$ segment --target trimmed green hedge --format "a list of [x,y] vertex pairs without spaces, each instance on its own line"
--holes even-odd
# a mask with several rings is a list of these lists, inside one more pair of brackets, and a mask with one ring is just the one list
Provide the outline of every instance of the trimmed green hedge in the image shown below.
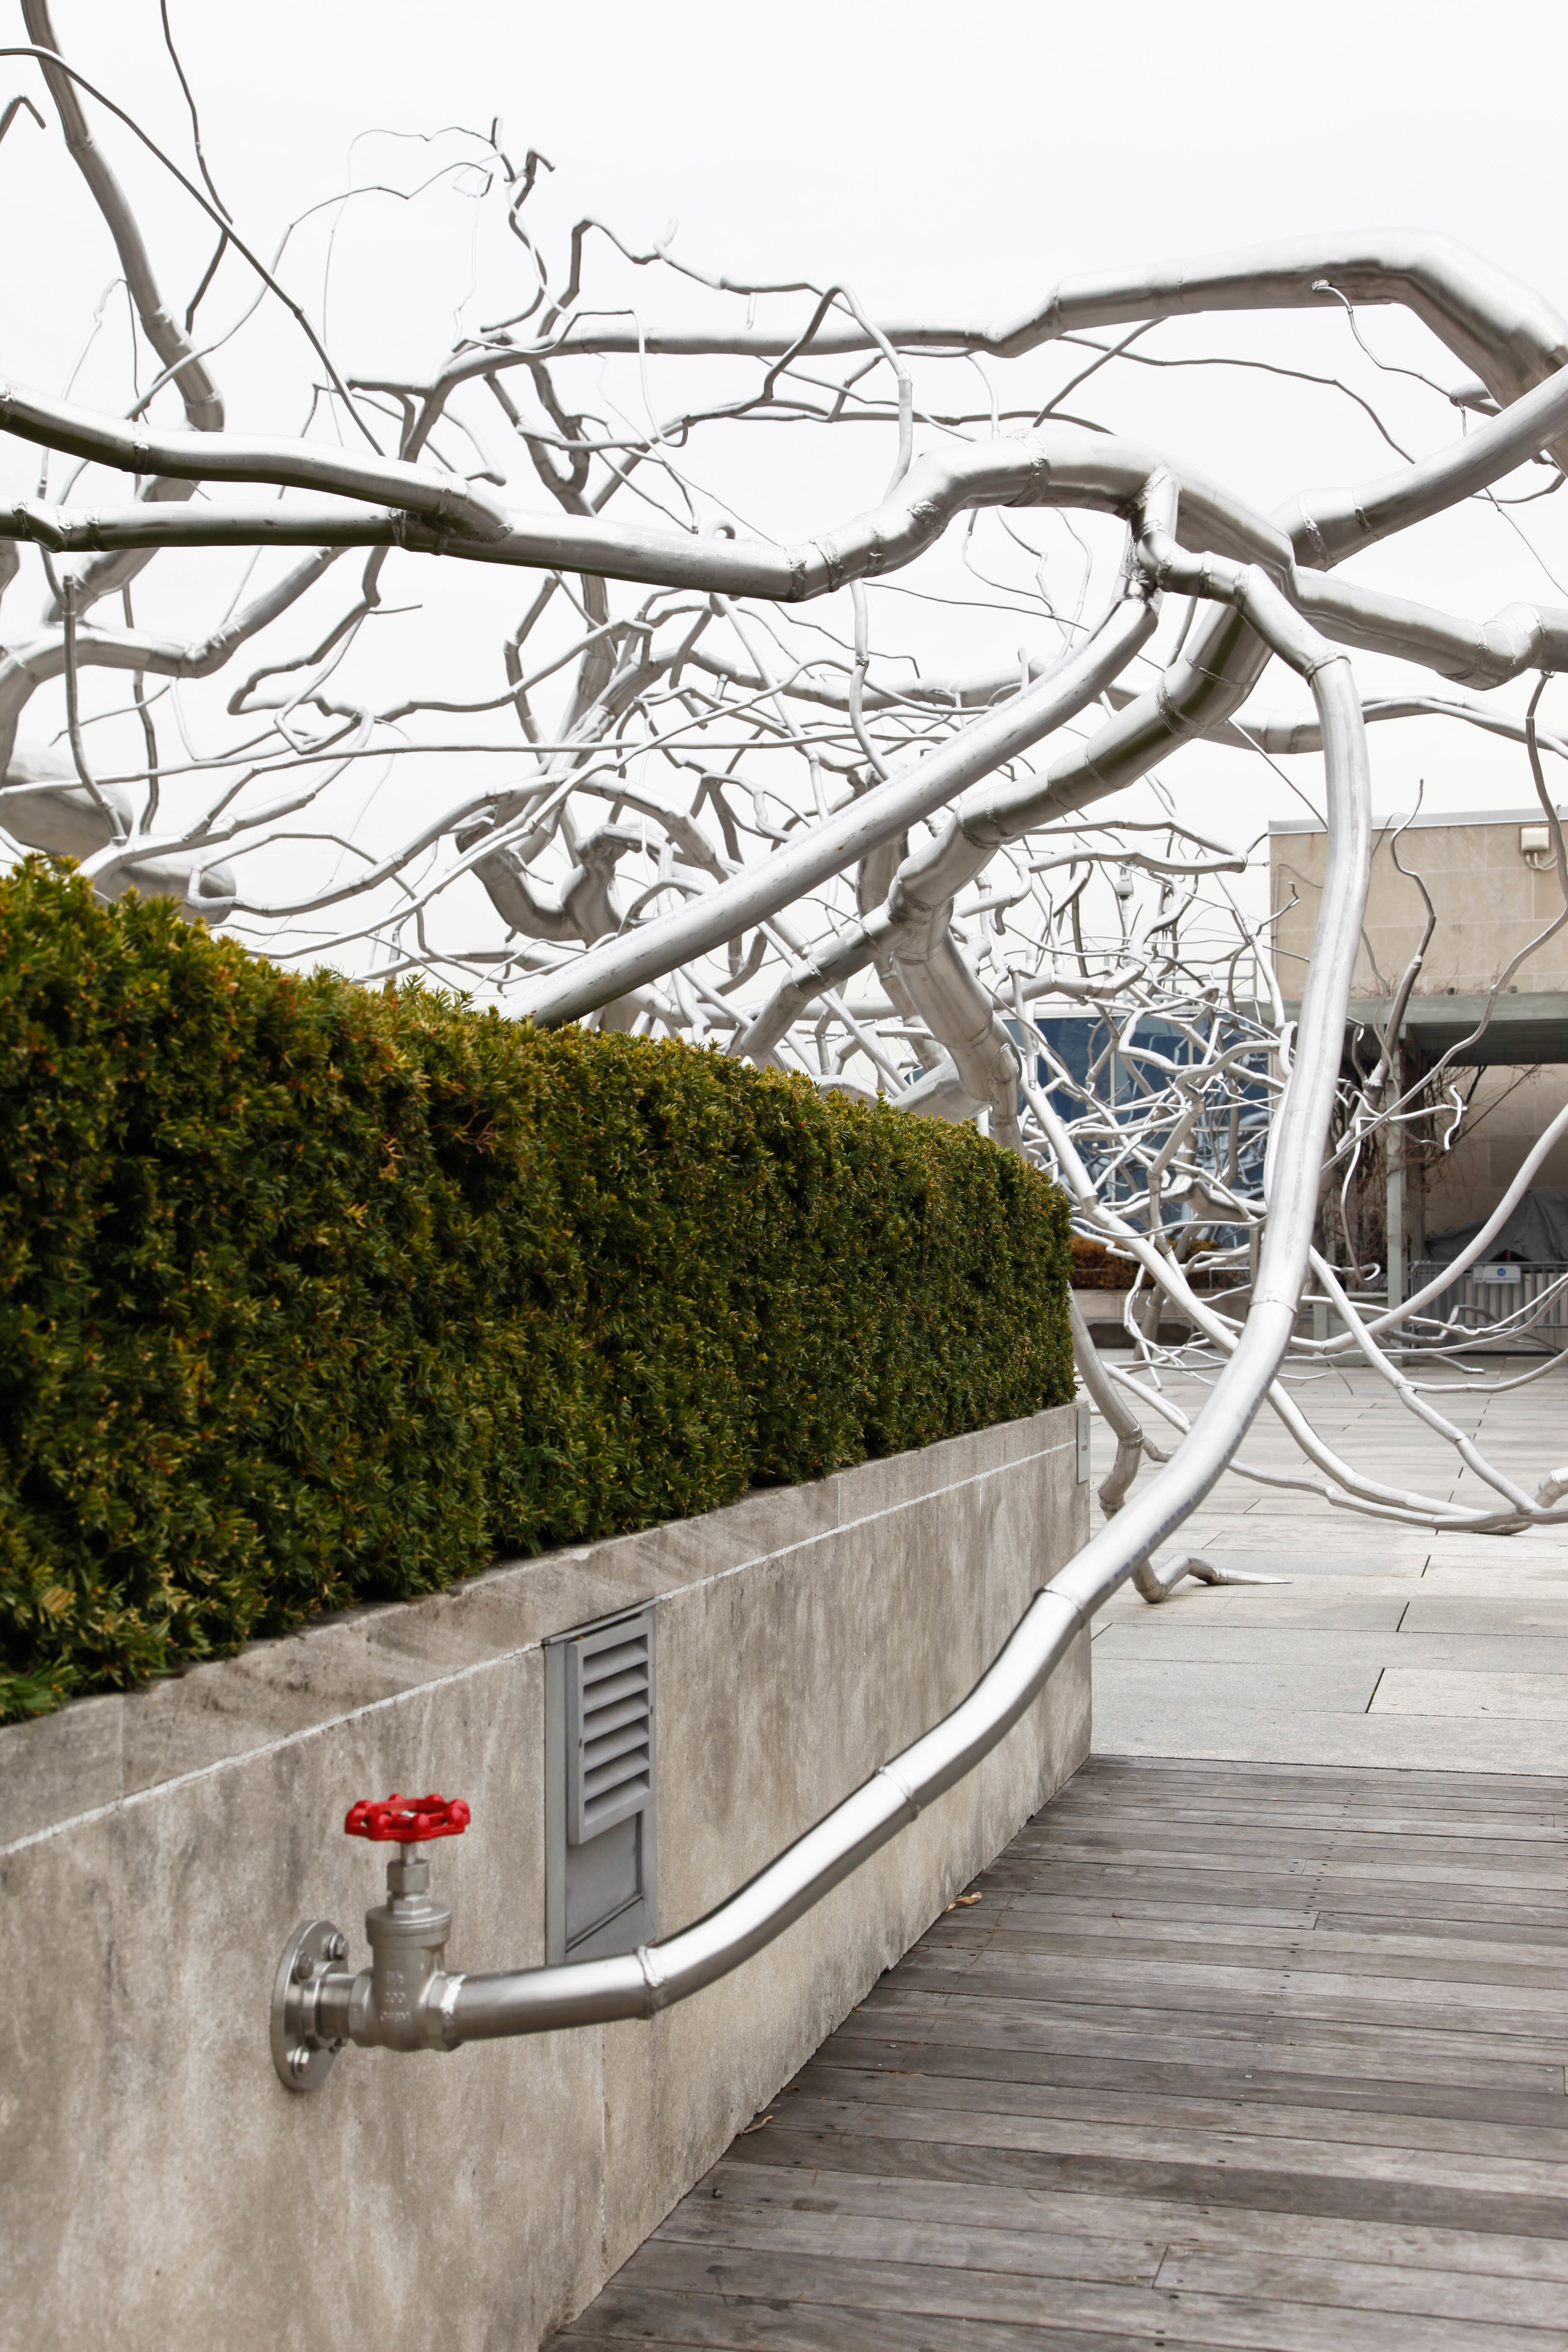
[[34,859],[0,882],[0,1717],[45,1710],[69,1694],[128,1686],[350,1602],[421,1593],[513,1553],[711,1509],[759,1482],[794,1481],[1068,1400],[1067,1204],[1044,1178],[971,1129],[817,1096],[812,1087],[679,1045],[515,1024],[416,985],[374,994],[327,973],[292,976],[180,919],[166,901],[99,903],[79,877]]
[[1131,1289],[1138,1269],[1136,1264],[1129,1258],[1116,1256],[1101,1244],[1090,1237],[1074,1234],[1070,1240],[1070,1278],[1072,1286],[1078,1288]]

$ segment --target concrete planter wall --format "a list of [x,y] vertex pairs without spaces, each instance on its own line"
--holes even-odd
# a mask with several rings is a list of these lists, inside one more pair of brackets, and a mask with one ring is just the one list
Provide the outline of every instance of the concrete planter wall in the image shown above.
[[0,2203],[7,2256],[0,2337],[6,2347],[115,2346],[124,2352],[525,2352],[584,2305],[759,2106],[1087,1754],[1089,1723],[1088,1641],[988,1762],[776,1944],[726,1981],[656,2021],[416,2056],[348,2050],[320,2094],[290,2095],[268,2054],[267,2008],[277,1957],[295,1920],[320,1913],[353,1928],[380,1893],[382,1854],[340,1832],[351,1799],[437,1787],[472,1803],[469,1834],[434,1847],[437,1887],[457,1914],[448,1964],[478,1969],[543,1959],[542,1639],[619,1608],[658,1603],[659,1933],[699,1916],[963,1696],[1041,1584],[1088,1536],[1088,1486],[1076,1482],[1073,1408],[1064,1408],[653,1531],[510,1565],[423,1603],[361,1612],[131,1697],[93,1700],[0,1735],[5,2000]]

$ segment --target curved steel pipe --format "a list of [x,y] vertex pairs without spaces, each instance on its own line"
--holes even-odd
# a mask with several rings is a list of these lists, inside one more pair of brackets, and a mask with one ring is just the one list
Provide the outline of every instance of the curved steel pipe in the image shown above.
[[[1523,720],[1471,703],[1431,695],[1367,697],[1363,706],[1365,723],[1425,716],[1453,719],[1513,742],[1527,743],[1530,733]],[[1321,749],[1321,729],[1315,718],[1275,710],[1242,726],[1233,721],[1214,728],[1208,740],[1217,745],[1243,750],[1261,750],[1272,754],[1317,754]],[[1535,737],[1539,748],[1568,760],[1568,740],[1538,727]],[[1119,689],[1110,689],[1109,698],[1114,702]]]
[[[807,346],[815,356],[877,350],[879,337],[897,349],[975,350],[1014,358],[1072,332],[1173,316],[1323,306],[1325,283],[1355,305],[1402,305],[1413,311],[1504,405],[1568,362],[1568,325],[1536,291],[1453,238],[1415,229],[1329,234],[1274,241],[1214,255],[1076,276],[1059,282],[1042,302],[999,322],[895,319],[871,328],[838,315],[820,325]],[[366,379],[364,387],[441,397],[464,379],[541,358],[616,353],[682,356],[725,355],[774,359],[801,347],[801,336],[763,328],[723,331],[670,331],[595,319],[529,345],[509,345],[504,339],[451,359],[428,388]]]
[[1290,1580],[1223,1567],[1198,1554],[1183,1554],[1158,1568],[1149,1559],[1135,1568],[1131,1580],[1141,1597],[1153,1606],[1168,1600],[1179,1583],[1187,1577],[1209,1586],[1272,1585],[1288,1583]]
[[1528,671],[1568,669],[1568,609],[1514,603],[1482,624],[1450,615],[1404,598],[1302,570],[1293,580],[1292,601],[1324,634],[1341,643],[1419,663],[1452,681],[1489,689],[1510,681]]
[[[114,172],[93,140],[73,79],[61,67],[40,58],[40,68],[58,113],[67,148],[91,192],[113,239],[143,331],[165,369],[171,372],[193,428],[207,433],[222,429],[224,404],[203,359],[197,355],[188,335],[165,309],[142,236]],[[39,48],[60,55],[47,0],[22,0],[22,13],[30,41]]]
[[[907,564],[939,538],[957,513],[987,505],[1066,505],[1127,517],[1152,472],[1173,471],[1180,481],[1183,541],[1195,549],[1259,563],[1284,583],[1299,562],[1315,571],[1443,510],[1515,469],[1568,428],[1568,377],[1552,377],[1468,437],[1399,474],[1364,485],[1301,494],[1269,521],[1199,475],[1126,441],[1064,425],[921,457],[887,499],[837,529],[784,549],[611,523],[597,515],[539,517],[508,510],[474,486],[400,460],[223,435],[157,436],[72,404],[0,385],[0,430],[124,470],[331,492],[344,499],[390,502],[391,512],[321,509],[246,512],[144,502],[123,509],[66,509],[26,499],[4,511],[0,532],[65,552],[166,546],[244,545],[387,546],[793,604]],[[1170,695],[1183,714],[1168,734],[1199,733],[1236,706],[1216,686],[1215,652],[1199,660],[1196,646],[1173,667]],[[1187,671],[1211,683],[1211,703],[1173,683]],[[1211,615],[1205,634],[1223,644],[1236,629],[1235,616]]]
[[[161,475],[194,482],[216,480],[331,491],[346,498],[388,503],[487,541],[503,536],[509,528],[508,515],[489,493],[458,477],[443,476],[404,461],[296,441],[277,441],[205,430],[198,438],[153,431],[140,422],[128,425],[94,410],[6,383],[0,383],[0,429],[33,443],[138,476]],[[154,530],[162,527],[190,538],[200,515],[171,513],[153,503],[143,518]],[[116,544],[164,543],[161,539],[140,541],[122,534]]]
[[1550,447],[1556,456],[1568,425],[1568,374],[1550,377],[1469,436],[1400,472],[1359,488],[1304,492],[1279,511],[1299,561],[1316,568],[1327,568],[1352,553],[1443,511]]
[[1156,610],[1139,583],[1132,580],[1090,639],[1029,690],[984,715],[924,757],[908,761],[875,787],[794,844],[679,910],[595,948],[518,996],[519,1012],[547,1026],[573,1020],[756,925],[944,803],[972,782],[1026,750],[1089,703],[1153,632]]
[[322,1971],[310,1986],[305,2030],[324,2048],[338,2035],[366,2044],[457,2048],[461,2042],[656,2014],[727,1974],[766,1946],[976,1765],[1022,1717],[1099,1608],[1205,1496],[1238,1447],[1274,1377],[1291,1332],[1317,1208],[1317,1174],[1326,1137],[1368,881],[1371,834],[1369,775],[1360,704],[1345,656],[1332,654],[1258,570],[1205,565],[1184,554],[1156,521],[1143,532],[1139,556],[1156,580],[1236,604],[1267,644],[1309,678],[1325,736],[1331,848],[1292,1070],[1280,1109],[1269,1211],[1254,1302],[1239,1340],[1180,1451],[1037,1596],[993,1664],[957,1708],[889,1762],[706,1918],[628,1957],[476,1976],[431,1968],[413,2015],[384,2022],[374,2011],[370,1976]]
[[1113,1465],[1099,1488],[1100,1505],[1109,1518],[1121,1508],[1141,1466],[1144,1452],[1143,1433],[1138,1419],[1107,1375],[1100,1360],[1098,1348],[1075,1295],[1069,1290],[1069,1317],[1076,1368],[1081,1383],[1118,1442]]
[[492,1975],[449,1978],[436,1990],[426,2010],[428,2041],[452,2049],[468,2041],[654,2014],[705,1988],[760,1951],[974,1768],[1025,1713],[1088,1622],[1079,1604],[1048,1587],[1037,1596],[990,1668],[958,1708],[895,1758],[719,1908],[693,1926],[624,1958]]
[[[68,70],[40,58],[39,66],[58,113],[66,145],[92,194],[113,239],[142,331],[179,394],[192,429],[205,433],[222,431],[225,420],[224,403],[204,359],[197,355],[189,335],[165,308],[139,225],[110,165],[92,138],[79,93]],[[78,614],[104,594],[122,588],[145,566],[149,554],[125,550],[89,566],[76,578]],[[22,13],[30,41],[41,49],[60,54],[47,0],[22,0]],[[184,500],[195,495],[193,484],[155,476],[143,485],[142,497],[152,501]],[[62,616],[52,596],[46,617],[53,623]]]
[[1262,563],[1283,580],[1291,572],[1292,545],[1280,531],[1220,486],[1127,440],[1062,425],[985,444],[950,446],[921,457],[878,505],[837,526],[784,548],[614,523],[595,514],[509,512],[484,490],[400,459],[369,457],[310,443],[159,435],[15,385],[0,385],[0,430],[132,473],[157,469],[191,478],[270,484],[388,505],[395,513],[323,509],[226,513],[213,502],[196,509],[64,509],[25,499],[4,513],[5,535],[35,540],[58,552],[154,545],[270,544],[388,545],[786,603],[801,602],[908,563],[938,540],[957,514],[985,506],[1068,505],[1126,518],[1154,473],[1179,475],[1184,539],[1202,550]]

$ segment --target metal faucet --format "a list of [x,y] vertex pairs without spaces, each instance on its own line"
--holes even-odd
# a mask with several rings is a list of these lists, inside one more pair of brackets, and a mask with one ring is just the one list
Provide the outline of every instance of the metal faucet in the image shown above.
[[429,1899],[430,1864],[419,1847],[433,1839],[462,1834],[471,1821],[468,1803],[433,1794],[413,1801],[395,1794],[384,1801],[358,1801],[344,1818],[345,1833],[398,1846],[386,1869],[386,1900],[364,1916],[372,1966],[356,1973],[339,1965],[347,1958],[347,1937],[330,1921],[316,1919],[299,1926],[285,1948],[275,1982],[271,2012],[271,2050],[279,2078],[292,2091],[319,2088],[346,2042],[408,2050],[450,2048],[428,1997],[443,1966],[452,1916],[449,1906]]

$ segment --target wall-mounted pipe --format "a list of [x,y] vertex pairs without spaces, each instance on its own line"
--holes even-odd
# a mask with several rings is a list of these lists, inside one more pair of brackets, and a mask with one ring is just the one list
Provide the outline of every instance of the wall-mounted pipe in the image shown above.
[[1369,775],[1360,704],[1346,656],[1333,653],[1257,569],[1205,564],[1186,555],[1155,522],[1142,536],[1139,559],[1153,579],[1237,607],[1260,636],[1309,680],[1324,732],[1330,829],[1328,866],[1289,1081],[1279,1110],[1268,1214],[1251,1310],[1238,1341],[1181,1449],[1042,1591],[969,1696],[705,1918],[627,1957],[476,1976],[444,1969],[446,1916],[433,1919],[417,1958],[395,2014],[383,2015],[374,1998],[374,1971],[348,1972],[325,1957],[337,1932],[322,1921],[296,1931],[279,1973],[272,2041],[283,2081],[309,2088],[343,2042],[455,2050],[461,2042],[651,2015],[725,1976],[775,1938],[990,1753],[1038,1696],[1095,1612],[1204,1498],[1238,1447],[1275,1375],[1292,1330],[1317,1209],[1318,1185],[1368,883],[1371,835]]

